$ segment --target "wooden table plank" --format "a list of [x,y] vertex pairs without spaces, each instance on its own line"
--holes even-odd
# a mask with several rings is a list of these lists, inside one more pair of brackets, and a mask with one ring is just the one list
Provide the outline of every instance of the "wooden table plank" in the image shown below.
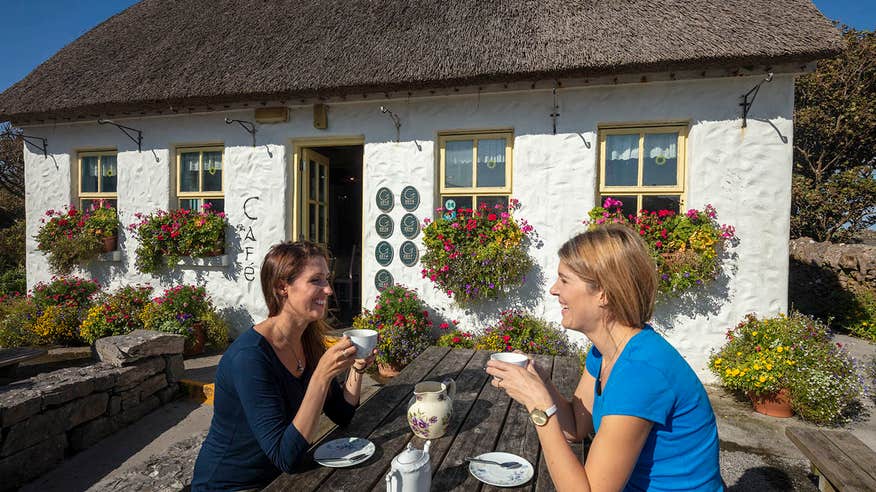
[[863,472],[867,473],[874,482],[872,486],[876,491],[876,452],[870,448],[860,440],[849,432],[845,431],[834,431],[822,430],[822,432],[830,437],[837,445],[841,449],[861,468]]
[[[515,454],[529,461],[533,466],[537,475],[540,455],[540,444],[535,426],[529,419],[528,413],[523,405],[513,402],[506,418],[504,428],[494,450]],[[532,490],[536,481],[534,476],[530,481],[522,486],[513,488],[484,485],[481,490],[485,492],[495,492]],[[535,361],[538,366],[545,369],[548,375],[552,373],[553,363],[554,358],[546,355],[535,355]]]
[[431,371],[449,352],[448,348],[430,347],[372,397],[358,408],[350,425],[345,428],[336,428],[330,432],[318,443],[314,445],[301,468],[301,472],[292,475],[283,474],[263,490],[267,491],[300,490],[314,490],[335,470],[330,468],[320,467],[309,459],[313,450],[320,444],[345,435],[354,435],[367,436],[402,402],[406,403],[413,390],[413,386]]
[[[385,490],[384,478],[390,467],[392,459],[410,442],[413,435],[407,422],[407,408],[412,392],[406,397],[379,426],[367,438],[374,443],[378,450],[370,460],[356,469],[352,474],[349,469],[331,475],[320,487],[320,491]],[[459,372],[470,360],[474,352],[470,350],[452,350],[421,380],[440,381],[448,377],[454,377],[459,383],[461,375],[466,371]],[[415,444],[417,448],[422,448],[422,444]],[[432,449],[436,449],[434,441]]]
[[[574,393],[581,375],[579,358],[575,357],[555,357],[551,378],[554,384],[560,392],[565,398],[570,399]],[[539,462],[534,490],[540,492],[544,491],[549,492],[555,491],[543,454],[544,453],[540,453]],[[584,445],[581,443],[572,443],[571,447],[576,456],[582,457],[584,450]]]
[[786,435],[832,484],[840,490],[876,490],[876,482],[862,472],[858,466],[821,430],[796,427],[787,427]]

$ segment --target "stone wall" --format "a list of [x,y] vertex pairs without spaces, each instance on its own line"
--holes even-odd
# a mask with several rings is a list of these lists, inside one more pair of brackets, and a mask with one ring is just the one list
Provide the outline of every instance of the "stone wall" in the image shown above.
[[86,367],[75,367],[37,375],[0,388],[0,478],[0,491],[12,490],[50,470],[68,454],[77,452],[139,419],[176,396],[184,369],[182,356],[184,336],[138,330],[128,335],[99,339],[95,347],[100,362]]

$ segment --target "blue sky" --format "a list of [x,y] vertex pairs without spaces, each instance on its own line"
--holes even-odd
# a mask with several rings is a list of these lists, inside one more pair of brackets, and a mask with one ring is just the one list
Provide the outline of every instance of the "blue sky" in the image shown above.
[[[0,9],[0,44],[3,48],[3,54],[0,58],[0,92],[26,76],[32,70],[59,50],[104,20],[134,4],[137,0],[6,0]],[[816,0],[815,4],[826,16],[859,29],[873,30],[876,26],[876,0]]]

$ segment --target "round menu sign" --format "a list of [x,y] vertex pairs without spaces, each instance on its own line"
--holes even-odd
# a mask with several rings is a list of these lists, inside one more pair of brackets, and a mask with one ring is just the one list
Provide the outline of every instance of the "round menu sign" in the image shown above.
[[393,256],[393,249],[391,245],[386,241],[380,241],[375,248],[375,258],[378,263],[382,266],[388,266],[392,262]]
[[401,261],[405,266],[412,267],[417,264],[419,256],[419,252],[415,243],[411,241],[404,241],[399,248],[399,257]]
[[378,291],[382,291],[389,287],[393,285],[394,281],[393,277],[388,271],[384,269],[380,269],[375,275],[375,286]]
[[420,197],[419,193],[415,187],[411,186],[406,186],[401,193],[401,203],[404,209],[409,211],[413,211],[417,209],[420,203]]
[[392,210],[394,202],[394,196],[391,190],[385,187],[381,187],[377,192],[376,197],[376,202],[377,206],[381,211],[386,212]]
[[418,218],[414,214],[408,213],[403,216],[400,222],[400,229],[405,238],[412,239],[416,237],[420,231],[420,226]]
[[385,239],[388,238],[392,235],[394,228],[394,223],[392,219],[389,215],[385,214],[380,214],[377,218],[375,223],[375,227],[376,231],[380,237]]

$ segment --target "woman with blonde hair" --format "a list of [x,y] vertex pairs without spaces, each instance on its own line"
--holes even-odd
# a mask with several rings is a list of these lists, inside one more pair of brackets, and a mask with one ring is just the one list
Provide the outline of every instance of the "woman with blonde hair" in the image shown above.
[[[326,350],[325,339],[327,327],[325,320],[327,298],[333,293],[330,284],[327,252],[317,244],[304,241],[276,244],[266,255],[261,268],[261,284],[268,310],[268,318],[239,336],[223,355],[217,371],[214,398],[214,415],[209,432],[197,458],[192,485],[192,491],[229,490],[249,490],[264,487],[282,472],[291,473],[317,435],[318,420],[322,411],[339,426],[348,424],[359,401],[363,374],[375,356],[355,360],[356,348],[346,336]],[[349,369],[345,382],[342,387],[334,378]]]
[[[526,368],[495,361],[488,362],[487,372],[494,377],[492,384],[526,407],[535,426],[552,479],[558,491],[675,490],[722,491],[716,421],[703,385],[681,355],[647,324],[653,313],[657,286],[656,269],[643,241],[630,228],[612,224],[583,233],[566,242],[559,251],[558,279],[550,290],[561,306],[563,326],[584,334],[594,343],[586,359],[586,368],[570,401],[564,398],[547,378],[539,374],[532,360]],[[585,464],[579,461],[566,441],[580,441],[595,432]]]

